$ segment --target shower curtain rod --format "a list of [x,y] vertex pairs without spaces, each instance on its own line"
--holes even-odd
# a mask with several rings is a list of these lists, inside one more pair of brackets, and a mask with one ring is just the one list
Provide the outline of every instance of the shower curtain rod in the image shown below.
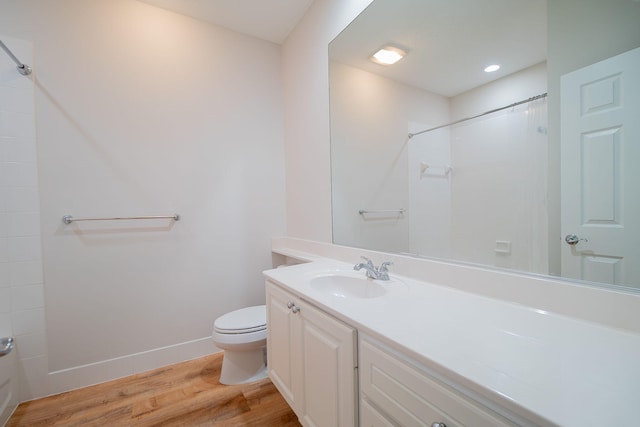
[[18,59],[0,39],[0,46],[16,64],[17,65],[16,67],[19,73],[26,76],[32,73],[32,68],[25,64],[18,60]]
[[548,93],[542,93],[544,94],[537,95],[524,100],[513,103],[509,105],[490,110],[470,117],[463,118],[453,122],[435,127],[417,132],[408,134],[409,140],[415,136],[449,126],[461,123],[470,120],[483,116],[510,108],[546,97]]

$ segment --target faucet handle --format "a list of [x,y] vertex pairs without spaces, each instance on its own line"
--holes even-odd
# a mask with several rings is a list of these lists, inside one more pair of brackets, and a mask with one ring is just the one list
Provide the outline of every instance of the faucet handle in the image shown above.
[[393,262],[387,261],[388,262],[383,262],[378,269],[378,279],[383,280],[389,280],[388,267],[388,266],[393,264]]
[[364,256],[361,256],[360,258],[366,261],[368,265],[373,267],[373,264],[372,260]]
[[386,261],[381,264],[379,268],[379,271],[388,271],[388,266],[393,265],[394,263],[390,261]]

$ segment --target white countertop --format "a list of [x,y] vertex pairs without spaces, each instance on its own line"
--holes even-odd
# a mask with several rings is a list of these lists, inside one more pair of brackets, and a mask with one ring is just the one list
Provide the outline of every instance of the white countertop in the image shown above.
[[492,400],[517,414],[527,417],[531,414],[559,425],[580,427],[609,425],[620,426],[640,425],[640,335],[495,299],[393,275],[390,283],[380,282],[389,291],[381,297],[364,299],[338,297],[312,288],[309,282],[315,276],[328,273],[357,274],[364,276],[364,272],[353,272],[352,265],[332,260],[318,260],[308,263],[265,271],[265,276],[362,331],[383,338],[430,368],[454,374],[454,380],[463,382],[462,386],[476,391],[481,390]]

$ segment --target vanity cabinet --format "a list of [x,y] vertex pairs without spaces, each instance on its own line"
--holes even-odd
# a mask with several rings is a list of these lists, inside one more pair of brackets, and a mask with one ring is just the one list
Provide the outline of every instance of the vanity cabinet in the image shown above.
[[419,368],[411,360],[372,338],[361,335],[359,344],[360,414],[360,427],[421,426],[446,425],[446,427],[472,426],[477,427],[503,427],[516,425],[496,412],[477,403],[434,376]]
[[306,426],[330,427],[345,426],[351,427],[357,424],[357,382],[356,330],[274,283],[267,280],[266,285],[267,324],[267,353],[269,377],[298,416],[301,423]]

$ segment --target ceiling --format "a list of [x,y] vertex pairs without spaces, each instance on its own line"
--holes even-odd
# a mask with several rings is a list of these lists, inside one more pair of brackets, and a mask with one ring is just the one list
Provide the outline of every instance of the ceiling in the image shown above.
[[[373,2],[350,26],[331,42],[329,51],[331,60],[343,63],[445,96],[450,97],[531,66],[546,61],[547,42],[546,33],[546,0],[378,0]],[[378,65],[368,59],[376,50],[390,43],[408,52],[405,58],[391,66]],[[484,67],[495,63],[500,64],[502,68],[494,73],[484,73]]]
[[[331,59],[445,96],[450,97],[546,60],[546,0],[379,0],[373,2],[357,19],[330,44]],[[140,1],[281,45],[309,8],[314,0],[138,0]],[[381,66],[368,60],[370,55],[386,44],[393,44],[408,51],[408,55],[394,66]],[[502,67],[498,72],[486,74],[483,67],[498,62]]]
[[241,33],[279,44],[282,44],[288,35],[295,27],[314,0],[138,0],[152,5],[195,18]]

